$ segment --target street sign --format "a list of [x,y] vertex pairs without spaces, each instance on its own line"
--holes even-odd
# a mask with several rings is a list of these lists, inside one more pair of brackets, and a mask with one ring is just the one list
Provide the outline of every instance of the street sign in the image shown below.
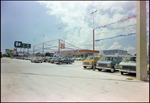
[[9,54],[13,54],[13,50],[9,50]]

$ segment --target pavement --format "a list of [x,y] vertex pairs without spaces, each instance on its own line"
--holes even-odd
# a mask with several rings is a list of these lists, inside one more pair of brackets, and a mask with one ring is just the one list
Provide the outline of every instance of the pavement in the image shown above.
[[[1,58],[1,102],[149,102],[149,81],[143,81],[137,80],[135,74],[125,74],[123,75],[118,71],[111,73],[108,71],[94,71],[91,69],[83,69],[82,65],[82,61],[76,61],[72,64],[64,64],[60,65],[48,63],[32,63],[28,60],[24,60],[5,58]],[[129,80],[126,78],[131,78],[134,80]]]

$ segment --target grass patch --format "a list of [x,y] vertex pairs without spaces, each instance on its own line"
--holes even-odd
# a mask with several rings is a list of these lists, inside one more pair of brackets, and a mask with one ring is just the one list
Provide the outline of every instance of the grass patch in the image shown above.
[[127,78],[127,80],[134,80],[131,78]]

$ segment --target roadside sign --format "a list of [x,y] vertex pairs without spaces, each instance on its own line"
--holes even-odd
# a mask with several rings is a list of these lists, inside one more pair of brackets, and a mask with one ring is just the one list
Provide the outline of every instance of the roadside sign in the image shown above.
[[31,44],[23,43],[20,41],[15,41],[14,43],[14,47],[19,48],[31,48]]
[[5,52],[7,54],[9,54],[9,49],[6,49]]
[[14,43],[14,47],[18,48],[22,48],[22,42],[20,41],[15,41]]
[[65,43],[60,43],[60,47],[61,49],[65,49]]

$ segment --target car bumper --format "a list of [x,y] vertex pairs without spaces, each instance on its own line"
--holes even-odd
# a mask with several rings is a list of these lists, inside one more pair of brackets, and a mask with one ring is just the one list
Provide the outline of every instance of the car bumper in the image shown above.
[[136,71],[124,70],[119,69],[120,72],[131,73],[136,73]]
[[101,69],[110,70],[112,68],[108,67],[104,67],[96,66],[96,68]]
[[54,64],[55,64],[59,63],[55,61]]
[[85,65],[84,63],[83,67],[86,66],[84,67],[88,67],[92,68],[92,65]]

